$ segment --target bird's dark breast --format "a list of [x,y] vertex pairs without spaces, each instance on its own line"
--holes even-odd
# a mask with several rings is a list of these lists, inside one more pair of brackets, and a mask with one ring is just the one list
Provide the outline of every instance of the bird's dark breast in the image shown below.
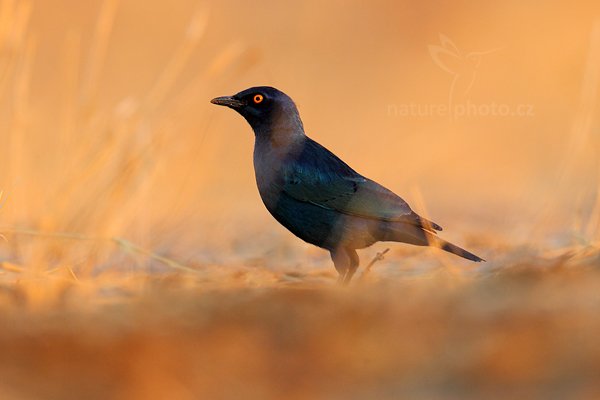
[[320,247],[330,250],[340,246],[355,248],[363,248],[371,245],[377,241],[376,237],[379,227],[377,222],[347,215],[309,203],[296,200],[282,192],[278,192],[276,198],[272,197],[273,193],[267,196],[262,196],[265,206],[277,221],[302,240]]
[[[257,142],[255,146],[254,159],[254,165],[257,185],[262,200],[267,209],[277,221],[302,240],[320,247],[331,250],[340,246],[355,248],[364,248],[376,242],[381,230],[380,222],[344,214],[335,210],[293,198],[284,191],[285,183],[285,178],[282,172],[282,165],[292,159],[301,157],[304,146],[294,150],[282,151],[262,142]],[[351,196],[346,199],[351,202]]]

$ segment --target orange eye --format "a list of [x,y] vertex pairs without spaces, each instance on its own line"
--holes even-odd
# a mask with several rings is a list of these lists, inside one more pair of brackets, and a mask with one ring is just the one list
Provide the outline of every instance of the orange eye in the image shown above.
[[261,103],[264,99],[264,97],[260,94],[256,94],[253,98],[254,103],[257,104]]

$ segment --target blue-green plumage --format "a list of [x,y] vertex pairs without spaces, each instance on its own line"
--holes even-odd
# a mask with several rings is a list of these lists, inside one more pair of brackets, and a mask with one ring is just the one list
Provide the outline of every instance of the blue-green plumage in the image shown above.
[[255,133],[254,165],[258,189],[264,204],[273,217],[294,234],[305,241],[328,250],[343,282],[349,282],[359,264],[356,249],[367,247],[378,241],[396,241],[419,245],[431,245],[473,261],[484,261],[477,256],[437,237],[435,231],[442,230],[440,226],[417,215],[404,200],[386,188],[358,173],[327,149],[306,136],[298,111],[294,103],[286,94],[272,87],[253,87],[235,95],[212,99],[213,103],[230,107],[238,112],[248,121]]

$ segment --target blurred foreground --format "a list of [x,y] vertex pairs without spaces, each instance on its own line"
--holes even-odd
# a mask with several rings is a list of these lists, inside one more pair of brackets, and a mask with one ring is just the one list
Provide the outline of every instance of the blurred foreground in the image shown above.
[[50,304],[47,309],[23,313],[19,305],[25,294],[3,286],[0,341],[0,389],[3,398],[20,399],[164,399],[246,399],[285,398],[292,399],[439,398],[462,399],[551,398],[592,399],[600,397],[600,296],[600,255],[597,251],[575,256],[527,260],[524,265],[510,265],[494,272],[466,274],[442,268],[430,272],[393,280],[358,281],[346,289],[334,287],[332,274],[307,275],[276,274],[266,277],[264,272],[242,267],[235,275],[219,279],[220,287],[207,283],[201,274],[176,273],[154,276],[136,273],[116,287],[114,278],[92,284],[109,291],[101,305],[80,302],[86,284],[63,283],[60,308]]

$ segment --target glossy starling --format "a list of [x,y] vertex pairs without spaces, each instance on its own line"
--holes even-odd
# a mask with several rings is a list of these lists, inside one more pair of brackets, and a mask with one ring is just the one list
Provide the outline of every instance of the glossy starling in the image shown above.
[[251,126],[255,134],[254,165],[257,186],[264,205],[276,220],[302,240],[330,251],[340,282],[348,284],[360,263],[356,249],[365,248],[379,241],[393,241],[422,246],[433,246],[475,262],[485,261],[479,257],[436,236],[436,231],[443,230],[440,226],[416,214],[404,200],[388,189],[358,173],[330,151],[306,135],[296,105],[288,95],[272,87],[253,87],[231,96],[218,97],[212,100],[213,104],[229,107],[243,116]]

